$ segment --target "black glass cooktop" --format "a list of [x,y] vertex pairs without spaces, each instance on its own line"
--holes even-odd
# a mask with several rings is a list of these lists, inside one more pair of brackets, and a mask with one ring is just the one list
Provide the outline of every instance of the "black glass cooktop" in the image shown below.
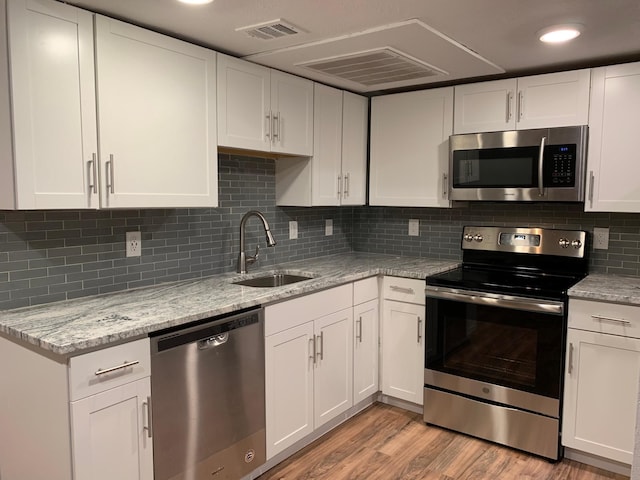
[[506,269],[472,266],[463,266],[450,271],[427,277],[426,282],[429,285],[477,291],[509,295],[562,300],[566,298],[567,290],[581,279],[583,275],[562,275],[528,271],[524,269]]

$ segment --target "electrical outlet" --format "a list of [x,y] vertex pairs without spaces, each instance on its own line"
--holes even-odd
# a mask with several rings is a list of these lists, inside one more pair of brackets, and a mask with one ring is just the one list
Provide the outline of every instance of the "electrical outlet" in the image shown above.
[[333,220],[331,219],[326,219],[325,222],[325,234],[326,236],[330,236],[333,235]]
[[296,221],[290,221],[289,224],[289,239],[297,239],[298,237],[298,222]]
[[595,227],[593,234],[593,249],[600,249],[607,250],[609,245],[609,228],[601,228]]
[[141,250],[142,246],[141,239],[141,231],[132,231],[130,232],[126,232],[126,257],[134,257],[141,256]]
[[408,231],[408,235],[411,236],[419,236],[419,219],[410,219],[409,222]]

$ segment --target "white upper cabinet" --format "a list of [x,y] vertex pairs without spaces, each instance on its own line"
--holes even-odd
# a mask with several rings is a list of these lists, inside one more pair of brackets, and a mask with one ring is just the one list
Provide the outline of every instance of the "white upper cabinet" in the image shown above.
[[[0,208],[13,209],[72,208],[98,208],[97,144],[92,15],[88,12],[57,2],[42,0],[8,0],[7,21],[3,18],[1,23],[8,26],[8,53],[4,35],[0,36],[0,87],[2,91],[0,100],[3,143],[0,162],[3,173],[0,180]],[[0,18],[5,14],[4,1],[0,1]],[[6,63],[10,54],[11,64]]]
[[88,12],[51,0],[8,0],[8,48],[0,38],[0,65],[9,67],[9,71],[0,72],[0,93],[2,149],[1,165],[5,173],[0,181],[0,207],[9,209],[80,208],[208,207],[217,206],[217,142],[216,137],[215,52],[101,16],[95,16]]
[[369,204],[385,206],[445,207],[451,206],[448,197],[448,176],[449,137],[452,133],[453,121],[453,87],[442,88],[374,97],[371,106],[370,171],[370,181]]
[[362,205],[366,204],[366,168],[368,117],[368,100],[364,97],[315,83],[314,88],[314,141],[313,156],[309,158],[281,158],[276,161],[276,205],[301,206],[319,206]]
[[590,69],[572,71],[455,86],[455,97],[454,134],[523,129],[546,128],[588,124],[589,113]]
[[640,122],[640,62],[597,68],[592,71],[591,108],[589,118],[589,134],[587,192],[586,211],[630,212],[640,212],[640,185],[637,174],[638,126]]
[[222,146],[295,155],[309,156],[313,154],[313,82],[302,78],[269,69],[246,61],[218,53],[218,144]]
[[216,55],[213,51],[101,16],[96,16],[96,46],[98,110],[98,122],[100,134],[100,158],[102,178],[102,204],[106,207],[217,207],[216,69]]

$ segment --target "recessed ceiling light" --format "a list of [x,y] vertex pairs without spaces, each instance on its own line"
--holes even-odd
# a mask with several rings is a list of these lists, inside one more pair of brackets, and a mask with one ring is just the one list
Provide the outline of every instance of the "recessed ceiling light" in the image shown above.
[[563,25],[555,25],[543,29],[538,32],[539,40],[546,43],[562,43],[573,39],[579,36],[583,26],[578,24],[565,24]]
[[211,3],[215,0],[178,0],[179,2],[187,4],[196,5],[201,5]]

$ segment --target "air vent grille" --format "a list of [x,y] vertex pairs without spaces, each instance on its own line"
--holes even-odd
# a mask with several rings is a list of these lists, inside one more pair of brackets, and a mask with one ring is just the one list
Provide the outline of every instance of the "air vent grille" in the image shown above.
[[304,67],[324,74],[355,82],[361,85],[368,87],[409,80],[415,80],[446,74],[446,72],[430,65],[412,58],[396,50],[388,48],[381,49],[335,57],[328,59],[316,60],[299,64]]
[[304,31],[302,29],[288,22],[281,19],[277,19],[269,22],[245,27],[237,28],[236,31],[245,33],[251,37],[263,40],[270,40],[287,36],[296,35]]

